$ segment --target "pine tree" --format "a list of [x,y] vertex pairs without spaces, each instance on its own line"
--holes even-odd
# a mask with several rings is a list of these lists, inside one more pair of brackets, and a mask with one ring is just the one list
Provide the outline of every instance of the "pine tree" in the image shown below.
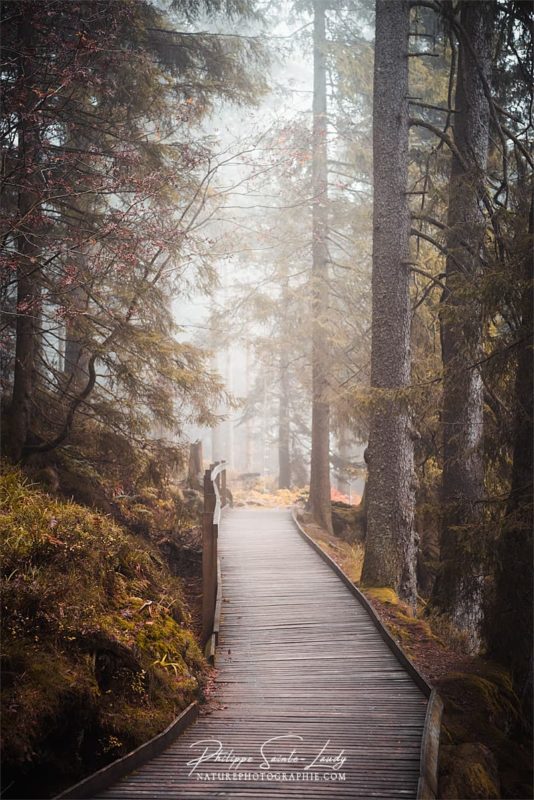
[[[482,612],[482,594],[481,565],[470,551],[469,542],[480,523],[484,493],[484,473],[482,455],[483,425],[483,383],[477,364],[481,358],[482,320],[480,306],[472,291],[480,275],[480,260],[486,226],[481,199],[485,187],[489,132],[489,107],[483,84],[488,82],[492,55],[493,3],[465,3],[461,4],[458,72],[456,81],[455,112],[453,123],[455,148],[452,157],[448,204],[446,278],[445,289],[442,297],[441,334],[444,377],[442,420],[443,429],[442,526],[440,540],[441,564],[433,595],[433,606],[449,613],[455,625],[469,633],[476,648]],[[466,538],[466,556],[462,555],[462,535]]]
[[[66,443],[77,420],[87,418],[140,441],[149,441],[154,421],[178,428],[191,416],[201,421],[210,420],[210,405],[220,388],[210,374],[201,351],[178,341],[168,298],[171,292],[188,292],[179,264],[188,260],[212,176],[209,147],[192,141],[191,130],[219,98],[245,103],[253,100],[262,83],[253,68],[255,46],[245,39],[194,33],[191,23],[204,7],[180,4],[172,21],[150,2],[48,2],[44,5],[26,0],[2,8],[4,27],[4,108],[7,132],[4,156],[4,256],[18,289],[15,308],[16,330],[7,325],[14,357],[4,378],[12,387],[10,438],[12,456],[17,460],[32,453],[48,451]],[[229,13],[240,13],[241,5],[228,5]],[[249,74],[240,68],[251,54]]]
[[375,391],[368,450],[369,477],[367,491],[368,512],[366,549],[361,582],[373,586],[390,586],[412,605],[416,601],[415,571],[413,443],[405,390],[410,382],[410,326],[411,310],[409,288],[410,269],[409,246],[410,215],[407,196],[408,158],[408,65],[409,3],[402,0],[392,2],[381,0],[376,5],[375,69],[374,78],[373,147],[374,173],[372,353],[371,358],[371,386]]
[[328,232],[327,120],[325,10],[324,0],[316,0],[314,4],[314,36],[313,41],[314,75],[312,153],[312,193],[313,213],[312,246],[312,316],[313,320],[312,337],[312,412],[310,482],[310,509],[316,521],[328,531],[332,532],[330,492],[330,419],[328,338],[326,333],[329,295],[327,238]]

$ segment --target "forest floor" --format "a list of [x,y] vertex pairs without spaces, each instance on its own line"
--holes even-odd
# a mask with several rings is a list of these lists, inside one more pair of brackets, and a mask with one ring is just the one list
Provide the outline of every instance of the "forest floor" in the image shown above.
[[[498,665],[484,658],[470,656],[463,650],[461,637],[456,637],[440,620],[425,616],[425,604],[421,601],[416,615],[388,588],[369,589],[359,587],[369,599],[383,623],[399,645],[431,685],[436,687],[444,701],[439,766],[439,797],[443,800],[529,800],[533,797],[532,784],[532,745],[523,722],[525,712],[513,690],[509,674]],[[360,542],[351,544],[327,532],[314,523],[309,514],[299,512],[299,520],[306,531],[358,586],[360,579],[365,546]]]

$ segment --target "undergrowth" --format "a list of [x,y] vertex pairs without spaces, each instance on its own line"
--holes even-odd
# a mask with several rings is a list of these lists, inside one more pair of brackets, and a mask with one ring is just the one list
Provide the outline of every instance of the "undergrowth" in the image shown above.
[[146,538],[130,533],[107,516],[75,503],[51,497],[30,484],[18,470],[7,468],[0,477],[0,531],[2,543],[2,754],[5,797],[43,797],[43,785],[49,795],[126,752],[160,731],[202,691],[206,663],[190,628],[190,615],[183,601],[180,581],[172,576],[158,551]]

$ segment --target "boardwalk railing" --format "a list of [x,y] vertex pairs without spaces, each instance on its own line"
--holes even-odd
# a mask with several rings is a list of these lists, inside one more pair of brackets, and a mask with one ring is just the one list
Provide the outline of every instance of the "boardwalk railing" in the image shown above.
[[202,531],[202,581],[203,591],[202,614],[202,642],[205,647],[208,658],[213,658],[218,636],[218,622],[220,615],[220,605],[222,601],[222,590],[220,572],[220,566],[218,560],[218,534],[222,510],[227,504],[226,465],[225,460],[211,465],[210,469],[206,470],[204,476],[204,505]]

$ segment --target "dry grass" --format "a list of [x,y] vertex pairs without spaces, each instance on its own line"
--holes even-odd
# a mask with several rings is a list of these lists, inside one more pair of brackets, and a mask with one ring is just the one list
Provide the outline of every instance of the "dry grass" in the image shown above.
[[315,523],[311,514],[300,511],[298,518],[300,523],[307,534],[318,543],[321,547],[341,568],[354,583],[359,583],[363,564],[364,548],[360,542],[350,544],[329,533]]
[[282,508],[291,507],[301,499],[303,494],[303,489],[270,489],[264,490],[258,485],[251,487],[232,487],[233,498],[234,506],[239,507],[252,506],[250,507]]

